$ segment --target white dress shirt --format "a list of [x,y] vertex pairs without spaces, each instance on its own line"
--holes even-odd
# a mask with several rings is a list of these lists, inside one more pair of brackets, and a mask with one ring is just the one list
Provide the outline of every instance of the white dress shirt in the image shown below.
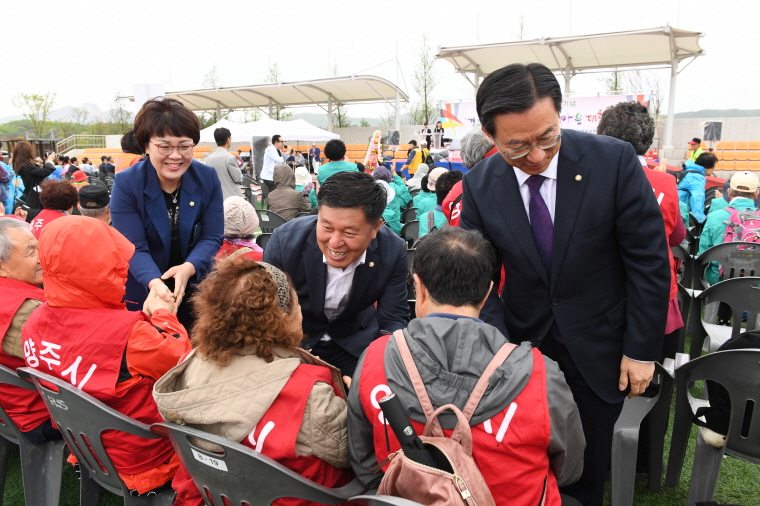
[[275,147],[274,145],[269,145],[266,149],[264,155],[262,169],[260,176],[261,178],[269,181],[273,181],[273,174],[275,165],[284,163],[283,158]]
[[[547,169],[539,175],[546,177],[542,185],[539,190],[539,193],[543,199],[547,207],[553,223],[555,216],[556,188],[557,180],[558,157],[558,151],[551,161]],[[530,175],[515,167],[513,167],[518,183],[520,192],[529,222],[530,222],[529,204],[530,200],[530,190],[526,183]]]
[[[324,313],[328,319],[332,319],[333,315],[338,315],[345,309],[353,282],[354,274],[357,267],[365,263],[366,257],[366,249],[360,257],[343,269],[329,265],[325,256],[323,254],[323,262],[327,267],[327,280],[325,294]],[[331,341],[330,335],[325,334],[321,339],[323,341]]]

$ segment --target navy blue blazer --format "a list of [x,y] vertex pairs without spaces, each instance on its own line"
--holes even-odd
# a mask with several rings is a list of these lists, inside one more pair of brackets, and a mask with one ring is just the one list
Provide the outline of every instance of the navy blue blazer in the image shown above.
[[381,331],[392,332],[406,327],[409,319],[409,308],[407,300],[407,260],[405,242],[386,226],[382,226],[367,249],[365,263],[356,268],[347,306],[341,313],[330,320],[324,314],[325,293],[327,280],[327,266],[323,262],[323,255],[316,241],[317,215],[295,219],[275,229],[264,251],[263,261],[274,265],[289,275],[297,292],[303,319],[303,330],[306,337],[302,345],[307,349],[311,348],[327,333],[337,344],[358,358],[373,340],[381,336]]
[[[513,343],[529,340],[538,345],[549,336],[551,324],[555,321],[574,361],[583,377],[595,392],[607,402],[619,402],[626,394],[617,390],[622,356],[641,361],[660,360],[668,305],[670,277],[668,250],[662,215],[651,188],[631,145],[609,137],[564,130],[558,164],[551,274],[547,272],[539,257],[513,168],[498,154],[485,159],[464,176],[462,227],[480,230],[494,244],[499,262],[505,264],[506,278],[501,300],[493,289],[481,313],[481,318],[509,335]],[[499,275],[496,271],[493,286],[498,286]]]
[[[140,310],[148,292],[147,285],[150,280],[161,277],[168,267],[171,244],[171,232],[167,208],[157,174],[148,158],[119,173],[115,177],[110,206],[113,226],[135,245],[136,250],[131,260],[125,298],[129,310]],[[215,169],[194,160],[182,178],[179,196],[179,231],[183,260],[193,263],[197,274],[191,278],[188,285],[193,285],[203,278],[210,269],[214,258],[222,243],[224,227],[223,204],[221,185]]]

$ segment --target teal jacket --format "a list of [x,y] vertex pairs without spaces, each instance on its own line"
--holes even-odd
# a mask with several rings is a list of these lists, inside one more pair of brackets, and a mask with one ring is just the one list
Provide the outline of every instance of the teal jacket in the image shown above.
[[332,161],[320,166],[317,178],[319,185],[322,185],[327,178],[336,173],[346,171],[358,171],[358,166],[354,163],[343,161]]
[[407,205],[412,199],[411,195],[405,183],[402,178],[397,175],[394,175],[393,180],[390,185],[395,191],[396,196],[393,202],[397,204],[399,208],[406,207]]
[[427,212],[421,217],[419,227],[419,237],[422,237],[430,232],[429,227],[429,217],[432,212],[434,219],[434,226],[439,230],[448,224],[445,214],[441,210],[440,206],[436,206],[435,210]]
[[413,201],[413,205],[416,209],[416,219],[419,220],[423,214],[428,212],[434,210],[437,203],[436,194],[433,192],[430,193],[421,191],[418,195],[414,197]]
[[382,215],[383,218],[394,233],[398,235],[401,231],[402,226],[401,223],[401,214],[400,209],[396,203],[396,198],[391,203],[387,204],[387,205]]
[[[310,204],[311,202],[311,208],[314,209],[317,207],[316,191],[313,187],[309,194]],[[305,185],[298,185],[294,188],[298,191],[302,191],[304,189]]]
[[720,198],[714,198],[711,202],[710,208],[708,212],[708,216],[714,212],[724,208],[728,206],[728,202],[722,197]]
[[688,205],[684,202],[683,201],[679,201],[679,205],[681,216],[684,222],[684,224],[687,230],[688,230],[689,226],[689,209]]
[[[730,218],[730,211],[725,208],[709,213],[700,238],[698,255],[700,255],[713,246],[723,243],[723,238],[727,227],[726,223]],[[757,209],[752,199],[738,197],[732,200],[729,206],[740,211]],[[707,268],[705,277],[710,284],[715,284],[720,281],[719,265],[718,262],[711,262],[709,267]]]

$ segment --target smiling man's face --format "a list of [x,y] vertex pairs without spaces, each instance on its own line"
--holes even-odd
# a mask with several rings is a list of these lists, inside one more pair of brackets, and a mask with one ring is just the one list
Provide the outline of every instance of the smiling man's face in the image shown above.
[[338,208],[321,205],[319,211],[316,235],[318,245],[327,260],[328,265],[339,268],[344,269],[364,253],[382,225],[382,219],[373,225],[368,222],[362,207]]

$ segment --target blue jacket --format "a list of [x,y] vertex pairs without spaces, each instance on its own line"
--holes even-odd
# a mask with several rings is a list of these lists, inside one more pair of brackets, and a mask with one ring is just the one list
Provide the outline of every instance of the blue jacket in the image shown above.
[[705,221],[704,207],[705,195],[705,187],[706,181],[704,168],[688,159],[685,164],[686,170],[692,170],[700,173],[687,173],[678,185],[679,200],[687,204],[690,211],[700,224]]
[[344,310],[329,320],[324,312],[327,268],[316,240],[317,215],[293,220],[275,229],[265,249],[263,260],[286,272],[290,277],[296,290],[301,308],[303,332],[306,336],[302,346],[309,351],[326,333],[340,346],[358,358],[371,342],[380,336],[406,327],[409,319],[409,306],[407,300],[407,255],[404,241],[385,226],[381,227],[367,249],[365,263],[356,268],[348,302]]
[[[125,298],[129,310],[140,310],[148,292],[147,285],[151,279],[159,278],[170,268],[168,264],[171,245],[171,232],[167,208],[156,172],[148,158],[116,175],[110,203],[113,226],[135,245],[135,253],[131,259]],[[203,279],[212,266],[213,259],[222,244],[224,223],[221,185],[215,169],[194,160],[182,178],[179,196],[179,233],[183,259],[193,264],[197,274],[191,278],[187,285],[191,286]]]

